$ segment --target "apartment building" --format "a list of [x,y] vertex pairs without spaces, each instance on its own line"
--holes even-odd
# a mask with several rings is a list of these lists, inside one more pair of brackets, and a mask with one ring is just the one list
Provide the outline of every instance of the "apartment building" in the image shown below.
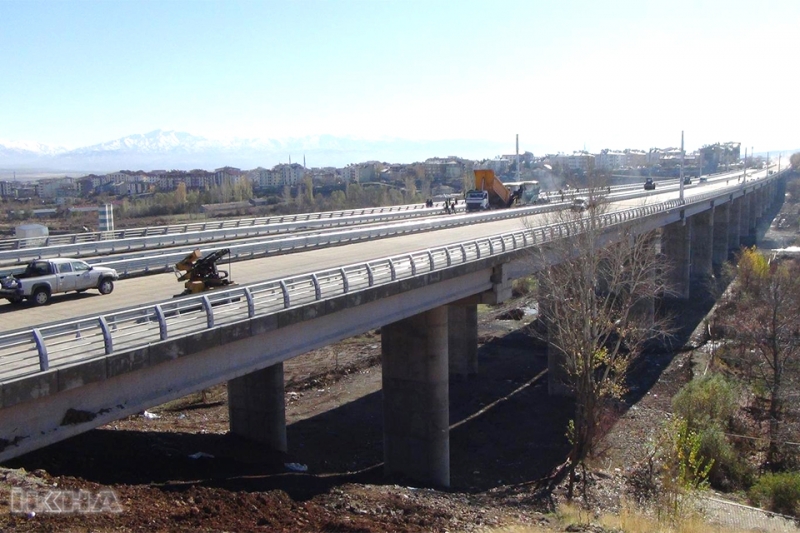
[[564,168],[574,170],[579,170],[585,172],[592,171],[595,167],[595,156],[585,151],[576,151],[571,154],[559,154],[549,157],[553,164]]

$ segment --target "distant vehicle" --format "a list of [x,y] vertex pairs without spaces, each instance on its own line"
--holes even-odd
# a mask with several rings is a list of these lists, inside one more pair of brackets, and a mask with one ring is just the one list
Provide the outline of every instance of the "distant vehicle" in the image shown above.
[[656,187],[656,185],[653,179],[654,178],[648,177],[645,182],[644,185],[644,189],[647,190],[654,190]]
[[586,210],[589,206],[589,201],[585,198],[580,197],[573,199],[570,208],[573,211],[580,212]]
[[103,295],[111,293],[114,288],[114,281],[118,279],[118,275],[115,269],[105,267],[93,266],[81,260],[66,258],[56,258],[47,260],[36,260],[27,265],[25,272],[14,276],[8,276],[0,281],[0,298],[6,298],[12,303],[17,304],[27,299],[38,305],[44,305],[49,303],[53,294],[75,291],[79,293],[91,289],[96,289]]
[[683,181],[684,184],[687,185],[691,184],[692,182],[691,178],[688,176],[686,176]]
[[708,181],[707,177],[700,177],[699,182],[700,183],[706,183]]

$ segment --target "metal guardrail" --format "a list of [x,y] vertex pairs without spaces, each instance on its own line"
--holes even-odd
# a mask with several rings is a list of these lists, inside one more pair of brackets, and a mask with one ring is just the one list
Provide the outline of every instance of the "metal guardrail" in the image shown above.
[[[129,236],[122,238],[112,237],[110,232],[108,239],[93,239],[83,242],[59,244],[54,240],[47,245],[0,250],[0,264],[4,264],[3,272],[9,272],[20,268],[28,262],[36,259],[58,257],[95,258],[92,262],[96,264],[102,261],[97,257],[132,252],[145,252],[179,246],[199,245],[206,242],[267,236],[296,231],[355,225],[429,216],[438,210],[430,208],[413,209],[379,212],[348,215],[343,213],[335,218],[327,217],[311,217],[307,219],[279,221],[279,218],[293,219],[297,217],[276,217],[271,222],[262,224],[250,224],[258,219],[248,219],[245,224],[175,233],[164,233],[153,235]],[[34,242],[36,238],[30,238],[27,242]]]
[[[428,216],[441,212],[438,203],[432,208],[427,208],[422,204],[404,205],[291,215],[193,223],[177,225],[126,229],[108,232],[99,232],[0,240],[0,265],[5,265],[0,275],[5,275],[33,260],[48,257],[69,257],[82,258],[149,250],[223,240],[256,237],[308,229],[354,225],[407,218]],[[569,189],[560,194],[542,193],[543,197],[554,201],[560,198],[568,200],[587,191],[579,189]],[[612,188],[615,192],[641,189],[636,185],[625,185]],[[463,212],[464,202],[457,208]],[[100,260],[94,259],[93,263],[98,264]]]
[[[205,242],[215,242],[226,239],[264,236],[292,231],[299,225],[316,224],[307,221],[275,224],[270,226],[256,226],[161,236],[155,236],[64,245],[6,251],[0,251],[0,264],[5,260],[30,260],[48,257],[76,257],[89,256],[86,261],[93,265],[115,268],[123,277],[172,271],[172,266],[192,250],[186,249],[167,250],[172,247],[183,245],[195,248]],[[504,210],[469,213],[469,218],[446,215],[420,221],[365,228],[296,236],[228,246],[231,250],[230,261],[245,260],[265,255],[297,250],[309,247],[318,247],[414,232],[529,215],[562,209],[567,203],[555,202]],[[386,214],[355,215],[344,220],[343,226],[355,226],[371,222],[408,217],[408,211]],[[642,196],[641,187],[622,186],[617,189],[629,192],[615,195],[619,199]],[[0,268],[0,277],[21,272],[25,265],[8,265]],[[438,208],[416,209],[414,218],[426,217],[440,212]],[[588,194],[586,190],[572,189],[561,195],[565,200]],[[134,256],[115,259],[109,255],[125,256],[124,252],[131,252]]]
[[[155,342],[192,335],[201,331],[301,306],[306,304],[465,263],[551,242],[580,232],[590,218],[576,220],[482,238],[318,272],[197,295],[92,317],[46,325],[0,336],[0,382],[116,353],[143,347]],[[689,203],[676,200],[604,214],[594,219],[600,229],[684,207]],[[729,190],[691,196],[691,203],[717,198],[733,192]],[[740,189],[754,183],[748,182],[732,189]],[[756,185],[763,185],[767,180],[761,179]]]
[[329,220],[360,215],[368,215],[415,211],[425,209],[424,204],[409,204],[400,206],[390,206],[290,215],[189,223],[186,224],[133,228],[104,232],[90,232],[74,234],[0,240],[0,250],[19,250],[27,248],[35,248],[144,237],[174,235],[215,230],[246,228],[275,224],[294,223],[306,221]]
[[[293,236],[240,244],[228,244],[230,261],[247,260],[270,254],[283,253],[314,247],[328,246],[402,234],[490,221],[527,215],[560,209],[562,205],[555,204],[545,205],[476,213],[461,216],[445,215],[440,217],[415,220],[384,225]],[[159,252],[150,249],[146,254],[122,259],[104,258],[88,259],[90,264],[115,268],[122,277],[173,271],[173,266],[188,253],[186,249]],[[73,257],[80,255],[67,253],[60,246],[36,250],[49,252],[46,257],[68,256]],[[135,250],[134,243],[108,241],[109,245],[121,250],[129,246]],[[6,275],[21,271],[21,267],[0,268],[0,276]],[[84,247],[101,246],[103,243],[92,243]],[[169,239],[172,237],[160,237],[157,239]],[[203,240],[198,240],[197,245],[201,244]]]

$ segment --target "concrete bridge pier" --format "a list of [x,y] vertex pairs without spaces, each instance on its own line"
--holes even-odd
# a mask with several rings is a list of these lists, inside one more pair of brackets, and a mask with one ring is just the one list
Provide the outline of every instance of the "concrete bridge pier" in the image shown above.
[[448,306],[444,305],[382,327],[382,372],[384,423],[384,471],[386,475],[397,475],[413,479],[424,484],[445,487],[450,486],[448,336]]
[[692,238],[692,219],[688,218],[664,226],[662,233],[662,250],[671,265],[667,278],[673,292],[672,296],[681,299],[688,299],[690,294]]
[[713,254],[713,238],[715,221],[713,214],[713,209],[696,214],[691,219],[692,244],[691,253],[691,282],[699,288],[707,289],[706,286],[713,276],[712,264]]
[[477,305],[474,298],[467,298],[448,305],[448,338],[449,374],[463,377],[474,376],[478,374],[478,320]]
[[232,434],[264,444],[271,450],[287,452],[287,440],[285,416],[284,376],[283,363],[278,363],[263,369],[228,381],[228,395],[230,430]]
[[728,256],[739,251],[741,240],[740,241],[741,233],[740,231],[741,223],[742,200],[739,198],[730,202],[729,213],[728,238]]
[[745,246],[752,246],[756,244],[755,239],[755,222],[752,218],[752,212],[753,194],[747,194],[742,197],[742,202],[740,226],[740,245]]
[[730,204],[726,203],[713,208],[713,223],[712,266],[714,272],[718,273],[722,266],[728,258],[728,243],[730,228]]
[[750,212],[748,232],[752,240],[753,244],[756,244],[758,239],[758,233],[757,231],[759,219],[762,215],[761,196],[760,191],[750,195]]

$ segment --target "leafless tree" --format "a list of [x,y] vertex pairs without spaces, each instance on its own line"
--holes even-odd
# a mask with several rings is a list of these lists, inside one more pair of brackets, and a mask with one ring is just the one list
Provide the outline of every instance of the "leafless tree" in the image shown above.
[[550,368],[560,373],[566,387],[575,398],[575,412],[569,430],[572,447],[568,459],[550,479],[557,480],[569,475],[569,495],[572,496],[577,467],[583,465],[600,436],[600,419],[610,402],[621,397],[625,391],[624,381],[630,361],[641,353],[648,341],[670,334],[670,320],[654,314],[654,301],[668,292],[663,280],[663,262],[659,255],[657,233],[637,233],[636,226],[612,223],[603,198],[605,187],[587,190],[590,208],[579,211],[565,210],[548,222],[551,226],[570,233],[569,237],[556,240],[533,253],[538,273],[538,296],[540,316],[546,326],[541,338],[548,343],[550,355],[561,363]]

